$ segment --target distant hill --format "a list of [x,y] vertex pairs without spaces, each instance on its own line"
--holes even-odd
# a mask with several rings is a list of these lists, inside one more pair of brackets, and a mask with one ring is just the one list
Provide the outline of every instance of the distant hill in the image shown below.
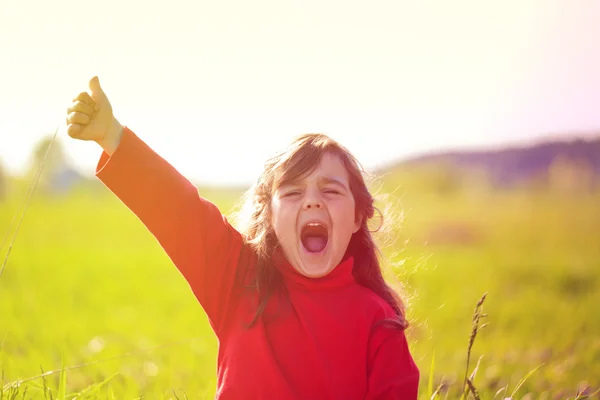
[[385,174],[400,169],[428,168],[432,166],[441,165],[445,168],[452,167],[463,171],[474,170],[485,173],[495,186],[512,186],[535,177],[546,176],[558,162],[567,163],[578,166],[578,171],[585,169],[586,173],[590,173],[600,178],[600,134],[593,138],[578,138],[570,140],[552,140],[529,145],[507,147],[500,149],[455,151],[431,153],[403,160],[380,170],[378,173]]

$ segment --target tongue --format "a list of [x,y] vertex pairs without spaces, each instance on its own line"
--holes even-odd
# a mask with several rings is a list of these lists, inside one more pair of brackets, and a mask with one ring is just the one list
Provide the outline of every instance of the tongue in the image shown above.
[[310,252],[318,252],[322,251],[325,247],[327,243],[327,242],[326,238],[318,236],[309,236],[305,238],[304,243],[306,249]]

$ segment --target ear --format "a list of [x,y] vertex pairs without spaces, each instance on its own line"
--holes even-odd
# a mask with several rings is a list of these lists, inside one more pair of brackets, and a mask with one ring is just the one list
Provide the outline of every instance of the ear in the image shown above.
[[362,224],[363,219],[362,215],[358,215],[358,213],[355,219],[355,222],[353,230],[353,233],[356,233],[360,228]]

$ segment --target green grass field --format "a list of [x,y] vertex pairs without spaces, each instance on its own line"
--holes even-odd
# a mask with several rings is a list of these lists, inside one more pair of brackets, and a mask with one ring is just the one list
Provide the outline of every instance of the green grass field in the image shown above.
[[[479,331],[472,349],[469,375],[482,356],[474,381],[481,398],[507,398],[530,371],[538,368],[519,389],[514,398],[576,398],[577,390],[590,385],[589,393],[600,386],[600,196],[552,196],[543,193],[513,192],[476,192],[439,196],[408,188],[398,197],[404,216],[401,224],[393,225],[396,241],[384,249],[405,288],[412,326],[408,331],[412,352],[421,370],[421,399],[430,398],[429,392],[439,387],[443,398],[460,398],[475,304],[487,292],[483,307],[485,328]],[[53,200],[36,194],[28,209],[0,281],[0,363],[4,389],[0,398],[71,398],[88,387],[91,391],[76,398],[157,399],[179,398],[204,399],[213,397],[215,386],[216,341],[203,312],[181,276],[143,225],[107,190],[101,188]],[[19,190],[0,206],[0,235],[4,234],[26,198],[26,190]],[[212,192],[205,195],[229,212],[236,198]],[[40,376],[43,372],[60,370],[62,365],[69,367],[60,386],[60,372]],[[3,261],[8,247],[7,243],[0,254]],[[433,366],[432,390],[428,388]]]

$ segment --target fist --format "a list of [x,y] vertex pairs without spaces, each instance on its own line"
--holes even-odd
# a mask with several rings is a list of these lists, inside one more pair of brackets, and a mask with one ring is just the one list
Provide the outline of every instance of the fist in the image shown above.
[[111,141],[113,137],[120,134],[119,130],[120,125],[114,117],[112,108],[107,96],[101,88],[98,77],[93,77],[89,82],[90,93],[86,92],[82,92],[74,98],[72,104],[67,110],[67,115],[66,122],[68,135],[73,138],[81,140],[95,141],[101,143]]

